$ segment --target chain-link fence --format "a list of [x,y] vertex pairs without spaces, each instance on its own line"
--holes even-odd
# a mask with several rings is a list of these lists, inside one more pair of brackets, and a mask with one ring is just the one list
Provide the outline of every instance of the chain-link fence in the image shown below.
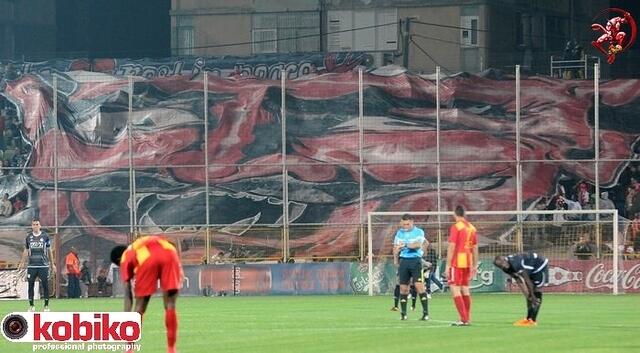
[[[521,77],[517,69],[499,76],[452,75],[419,75],[387,71],[330,73],[294,79],[269,80],[250,77],[223,78],[205,73],[193,77],[179,76],[149,79],[83,72],[25,75],[7,83],[3,94],[14,107],[16,130],[5,135],[3,188],[14,208],[9,216],[0,219],[7,234],[0,249],[6,262],[18,260],[25,232],[33,217],[39,217],[43,225],[59,236],[62,255],[74,244],[96,270],[107,265],[108,252],[115,243],[126,243],[140,234],[164,234],[179,244],[185,263],[210,263],[234,261],[309,261],[342,259],[363,260],[366,254],[366,214],[371,211],[447,211],[460,204],[471,210],[618,208],[622,216],[633,219],[638,209],[635,196],[638,173],[635,163],[638,132],[629,81],[567,80],[538,77]],[[523,230],[524,237],[534,239],[538,230],[548,235],[554,232],[545,226]],[[560,240],[568,245],[579,240],[579,230]],[[632,247],[636,237],[630,236],[627,245]]]

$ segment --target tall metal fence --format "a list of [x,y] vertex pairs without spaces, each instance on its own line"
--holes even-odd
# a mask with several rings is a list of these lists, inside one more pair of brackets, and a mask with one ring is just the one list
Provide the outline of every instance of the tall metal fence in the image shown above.
[[[566,80],[538,77],[521,78],[518,65],[515,72],[497,76],[441,75],[439,68],[432,76],[385,71],[333,73],[295,79],[265,80],[249,77],[221,78],[205,72],[197,76],[157,78],[123,77],[85,72],[27,76],[9,83],[4,94],[15,105],[22,136],[5,149],[5,159],[22,158],[24,163],[5,168],[5,190],[13,201],[19,198],[27,205],[2,221],[5,259],[16,261],[24,239],[24,228],[35,215],[59,238],[63,255],[73,244],[96,268],[107,266],[108,251],[114,243],[125,243],[142,234],[163,234],[177,241],[185,263],[267,260],[276,261],[332,261],[336,259],[363,260],[366,255],[366,224],[369,211],[447,211],[459,204],[473,210],[518,210],[555,206],[558,196],[587,208],[619,207],[624,216],[634,218],[635,200],[626,193],[634,181],[638,124],[633,118],[636,80],[605,81],[601,90],[597,64],[593,80]],[[607,190],[609,197],[597,197]]]

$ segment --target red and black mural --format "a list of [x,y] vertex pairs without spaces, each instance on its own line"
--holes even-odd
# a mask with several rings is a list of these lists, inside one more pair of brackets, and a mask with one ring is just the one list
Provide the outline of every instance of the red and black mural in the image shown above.
[[[253,76],[209,77],[206,103],[202,78],[187,75],[153,78],[135,77],[131,98],[127,77],[108,74],[71,71],[59,74],[56,113],[50,74],[23,75],[5,82],[2,93],[16,108],[20,129],[22,164],[2,177],[2,193],[28,195],[25,207],[0,221],[5,226],[26,226],[36,213],[47,226],[55,224],[55,185],[57,189],[57,216],[64,240],[79,242],[91,237],[99,249],[128,239],[131,207],[135,207],[135,223],[161,233],[201,232],[209,203],[209,221],[215,232],[212,243],[214,250],[240,249],[249,257],[279,256],[282,252],[283,205],[286,201],[292,230],[288,240],[291,255],[328,256],[357,253],[362,211],[437,210],[436,81],[408,73],[381,75],[374,72],[364,74],[364,116],[361,140],[358,116],[358,72],[348,70],[307,76],[286,82],[286,119],[282,120],[280,80],[259,79]],[[509,77],[460,74],[440,80],[440,151],[443,209],[451,209],[459,203],[472,210],[516,210],[516,104],[515,81]],[[532,77],[522,80],[520,142],[524,206],[554,193],[558,179],[567,176],[590,183],[595,181],[593,82]],[[639,133],[640,80],[614,80],[600,83],[599,178],[602,187],[615,185],[628,162],[636,158]],[[5,258],[19,255],[24,235],[3,237],[0,250]],[[283,200],[282,149],[284,120],[288,200]],[[130,199],[130,163],[135,169],[136,201]],[[362,157],[363,188],[360,192],[360,158]],[[192,241],[192,249],[202,248],[204,242]],[[208,126],[205,144],[204,118]]]

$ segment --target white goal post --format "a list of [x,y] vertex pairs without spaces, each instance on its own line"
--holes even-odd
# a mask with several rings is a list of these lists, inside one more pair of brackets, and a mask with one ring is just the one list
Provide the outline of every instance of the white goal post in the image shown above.
[[[611,283],[606,285],[614,295],[619,293],[620,260],[621,256],[620,245],[624,246],[624,227],[620,233],[618,210],[564,210],[560,211],[542,210],[508,211],[467,211],[465,217],[478,228],[478,236],[483,237],[484,228],[494,233],[491,240],[498,250],[494,252],[489,251],[484,254],[505,254],[504,245],[508,243],[517,252],[523,252],[523,233],[535,228],[537,232],[562,232],[569,233],[566,229],[572,229],[570,236],[558,233],[558,239],[563,239],[564,243],[560,245],[555,244],[551,251],[566,251],[572,242],[583,232],[590,232],[596,235],[596,249],[593,256],[603,260],[611,257]],[[409,214],[416,218],[416,225],[422,228],[429,228],[428,237],[431,241],[436,236],[441,245],[447,241],[449,227],[453,222],[453,211],[426,211],[422,212],[369,212],[367,216],[368,292],[370,296],[374,294],[374,262],[389,261],[391,257],[390,249],[402,215]],[[607,225],[607,233],[611,238],[607,247],[612,253],[605,255],[601,254],[603,225]],[[566,253],[558,252],[560,258]],[[446,258],[446,247],[442,256]]]

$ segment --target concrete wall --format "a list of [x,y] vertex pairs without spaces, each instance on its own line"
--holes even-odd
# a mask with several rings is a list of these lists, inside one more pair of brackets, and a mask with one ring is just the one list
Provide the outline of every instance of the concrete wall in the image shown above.
[[252,15],[259,13],[296,11],[314,11],[319,9],[319,0],[241,0],[233,2],[233,6],[229,6],[229,1],[219,0],[173,0],[171,13],[172,37],[172,48],[176,47],[176,27],[180,16],[191,16],[193,19],[195,46],[207,47],[194,50],[194,55],[252,55],[252,44],[216,47],[222,44],[252,42]]
[[[413,38],[416,43],[432,57],[435,61],[451,70],[456,71],[460,69],[460,45],[455,43],[460,43],[460,30],[458,29],[412,23],[411,33],[416,35]],[[414,17],[416,21],[448,26],[459,26],[460,10],[460,6],[439,6],[437,7],[418,7],[398,8],[398,14],[399,18]],[[415,45],[410,43],[409,46],[409,69],[416,72],[432,73],[438,65],[426,55]],[[396,64],[402,64],[402,56],[395,59]],[[426,38],[425,37],[436,38],[438,40]],[[453,23],[452,19],[459,19]],[[400,38],[402,44],[404,38]],[[404,54],[404,48],[402,48]]]

